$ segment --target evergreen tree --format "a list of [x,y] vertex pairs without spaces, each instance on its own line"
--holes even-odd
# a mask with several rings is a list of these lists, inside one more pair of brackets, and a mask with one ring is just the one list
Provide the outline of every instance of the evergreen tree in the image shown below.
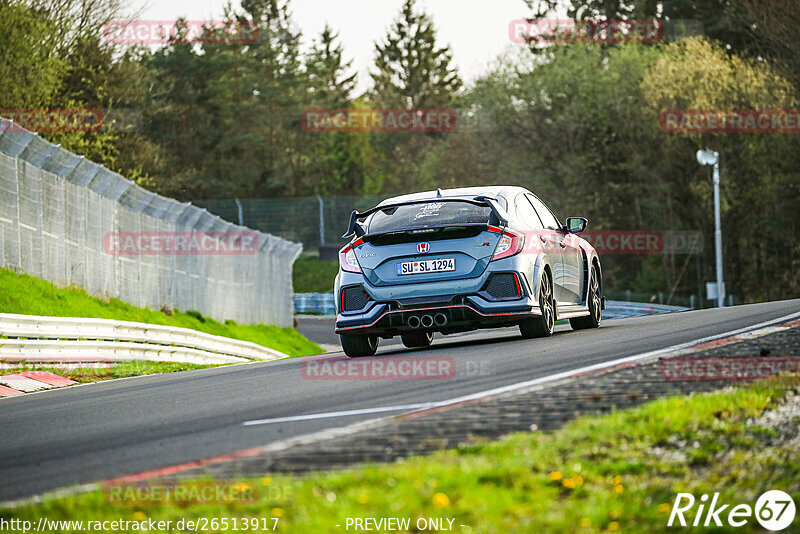
[[454,94],[461,88],[462,83],[455,68],[451,66],[452,54],[448,46],[442,47],[437,46],[434,26],[431,17],[425,13],[415,11],[415,0],[405,0],[400,15],[395,21],[384,41],[375,44],[377,71],[371,74],[374,82],[373,99],[385,107],[396,106],[406,108],[435,108],[448,107]]
[[[360,191],[363,185],[364,159],[365,149],[368,138],[363,132],[337,132],[306,132],[305,166],[304,171],[309,194],[339,194]],[[308,79],[308,99],[310,107],[324,109],[345,109],[351,107],[350,95],[355,85],[356,73],[349,73],[353,61],[345,61],[343,47],[338,41],[338,35],[326,24],[319,37],[314,41],[305,62],[305,69]]]
[[354,88],[357,74],[355,73],[348,75],[353,60],[345,62],[343,55],[343,46],[337,42],[338,34],[326,23],[318,39],[314,42],[306,60],[306,69],[312,101],[321,105],[337,107],[346,105]]

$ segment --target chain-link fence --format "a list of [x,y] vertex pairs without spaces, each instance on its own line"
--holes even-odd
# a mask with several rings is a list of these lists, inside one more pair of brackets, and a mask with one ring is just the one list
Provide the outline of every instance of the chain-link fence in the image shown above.
[[[234,225],[199,207],[169,199],[147,191],[119,175],[48,142],[0,118],[0,265],[63,285],[84,287],[89,294],[105,298],[115,297],[133,305],[158,309],[162,307],[196,310],[214,319],[292,326],[292,265],[303,245]],[[133,243],[132,250],[109,245],[121,237]],[[242,236],[253,241],[248,248],[241,245]],[[227,243],[224,236],[235,236]]]
[[195,200],[195,203],[224,218],[270,234],[280,235],[284,238],[303,243],[304,248],[308,250],[318,250],[324,235],[324,244],[345,246],[346,240],[341,239],[341,235],[345,232],[351,212],[355,209],[361,211],[373,207],[388,196],[319,196],[280,198],[234,199],[217,199]]

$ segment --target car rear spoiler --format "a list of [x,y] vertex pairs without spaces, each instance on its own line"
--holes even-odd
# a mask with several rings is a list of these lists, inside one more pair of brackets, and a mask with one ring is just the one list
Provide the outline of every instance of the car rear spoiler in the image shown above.
[[349,238],[353,236],[362,237],[366,233],[363,227],[358,223],[375,212],[407,205],[420,204],[427,204],[433,202],[465,202],[480,206],[490,206],[494,220],[488,223],[504,227],[508,225],[507,214],[494,197],[482,196],[477,196],[473,198],[461,198],[457,197],[443,198],[439,197],[430,199],[402,202],[394,204],[379,205],[362,212],[355,210],[352,211],[349,222],[347,231],[342,235],[342,238]]

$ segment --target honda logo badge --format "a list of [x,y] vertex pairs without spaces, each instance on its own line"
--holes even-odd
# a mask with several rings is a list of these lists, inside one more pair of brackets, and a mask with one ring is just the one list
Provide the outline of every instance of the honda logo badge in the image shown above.
[[419,253],[427,253],[430,249],[430,244],[428,243],[420,243],[417,245],[417,249]]

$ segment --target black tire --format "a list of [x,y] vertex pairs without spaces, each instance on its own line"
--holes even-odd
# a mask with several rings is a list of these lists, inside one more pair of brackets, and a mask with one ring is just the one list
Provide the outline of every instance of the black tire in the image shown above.
[[569,319],[572,330],[577,330],[595,328],[599,327],[602,317],[601,304],[599,291],[599,278],[596,267],[592,266],[588,292],[587,299],[590,315],[576,318]]
[[433,340],[433,332],[416,331],[418,332],[412,332],[401,334],[401,339],[404,346],[408,348],[417,348],[430,346]]
[[345,354],[349,357],[358,357],[373,356],[377,350],[379,341],[377,336],[373,335],[362,335],[340,334],[340,341]]
[[553,288],[552,279],[548,271],[543,271],[539,295],[539,305],[543,315],[530,318],[519,324],[520,331],[524,339],[538,338],[543,337],[549,337],[553,332],[555,320],[555,304],[553,294]]

